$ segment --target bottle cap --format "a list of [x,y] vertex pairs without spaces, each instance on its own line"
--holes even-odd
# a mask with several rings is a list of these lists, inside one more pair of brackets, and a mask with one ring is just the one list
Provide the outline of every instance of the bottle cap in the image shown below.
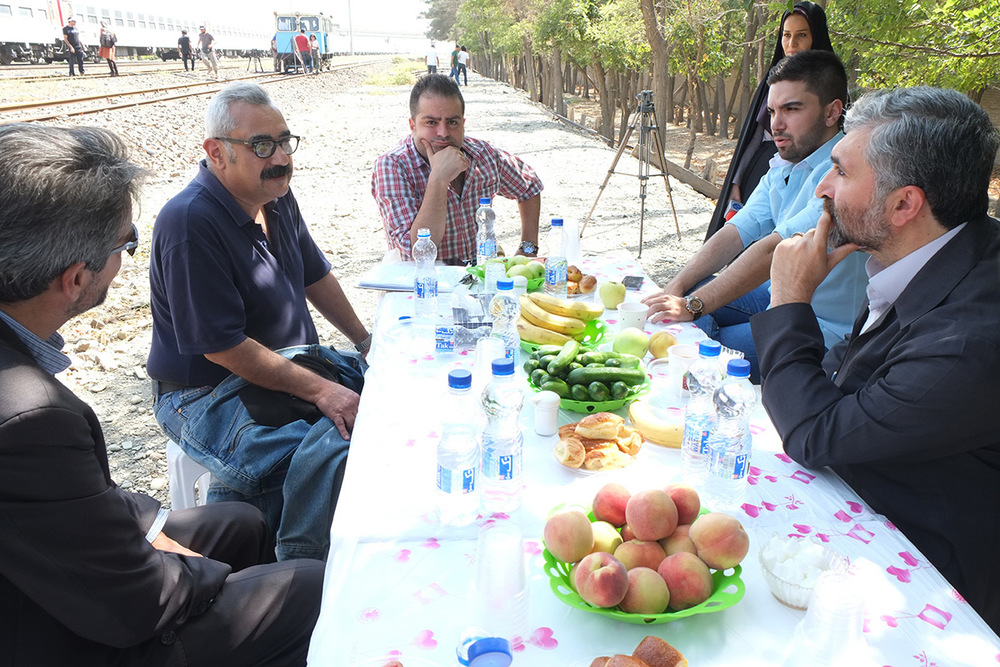
[[514,369],[514,364],[513,360],[504,357],[496,359],[492,363],[492,374],[495,376],[504,376],[513,375]]
[[512,655],[509,642],[505,639],[498,637],[485,637],[474,642],[469,646],[468,653],[470,667],[508,667],[512,662]]
[[552,226],[563,226],[563,219],[555,218],[554,217],[551,221]]
[[513,279],[497,279],[497,290],[513,290]]
[[748,378],[750,374],[750,362],[745,359],[730,359],[727,365],[727,375],[736,378]]
[[721,344],[714,340],[706,340],[699,343],[699,355],[705,357],[718,357],[721,352]]
[[423,238],[430,237],[430,230],[427,228],[419,228],[417,234],[418,238]]
[[462,389],[471,387],[471,379],[472,375],[470,371],[466,369],[456,369],[448,373],[448,381],[449,387],[453,388]]
[[481,197],[479,200],[480,205],[490,205],[491,203],[491,198],[487,197]]

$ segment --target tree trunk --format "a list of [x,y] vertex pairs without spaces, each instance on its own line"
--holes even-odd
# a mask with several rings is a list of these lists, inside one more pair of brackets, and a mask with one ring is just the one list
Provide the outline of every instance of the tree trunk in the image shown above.
[[674,124],[681,125],[685,123],[685,111],[688,95],[688,82],[686,77],[681,88],[680,96],[678,97],[674,120]]
[[657,13],[653,0],[640,0],[640,4],[646,37],[651,49],[653,102],[658,116],[660,125],[659,130],[661,145],[665,145],[665,125],[672,116],[673,112],[673,78],[669,75],[668,64],[673,46],[667,42],[663,35],[661,18]]
[[596,84],[598,91],[601,113],[599,132],[603,136],[610,142],[614,142],[614,106],[612,94],[608,85],[608,76],[599,60],[596,60],[594,64]]
[[714,136],[715,134],[715,122],[711,106],[708,101],[710,91],[707,83],[703,80],[699,80],[699,103],[702,113],[705,133]]
[[693,73],[689,72],[687,79],[688,81],[688,97],[691,101],[691,107],[689,115],[689,125],[690,129],[689,138],[689,142],[685,157],[684,168],[689,170],[695,146],[697,132],[699,131],[700,117],[696,109],[698,96],[696,88],[697,84],[697,80]]
[[528,86],[527,90],[531,100],[536,101],[539,99],[538,82],[534,54],[531,41],[528,36],[523,36],[525,72],[526,82]]
[[718,136],[724,139],[729,139],[728,125],[729,113],[726,101],[726,83],[724,74],[720,72],[717,76],[717,110],[719,118],[719,129]]
[[583,82],[583,95],[584,99],[591,99],[590,88],[590,80],[586,68],[582,68],[581,70]]
[[557,47],[553,49],[552,58],[552,94],[553,108],[558,115],[566,117],[565,90],[563,72],[563,65],[561,55],[561,49]]
[[[667,77],[667,89],[668,93],[667,97],[666,106],[660,113],[662,113],[663,122],[673,122],[674,116],[674,107],[675,99],[674,90],[676,83],[674,75]],[[655,70],[654,72],[654,80],[655,78]]]

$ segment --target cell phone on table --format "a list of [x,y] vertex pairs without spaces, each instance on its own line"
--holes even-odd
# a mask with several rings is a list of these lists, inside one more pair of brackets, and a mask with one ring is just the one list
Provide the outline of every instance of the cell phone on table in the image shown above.
[[626,276],[622,281],[622,283],[626,288],[628,290],[638,291],[641,287],[643,283],[644,279],[642,276]]

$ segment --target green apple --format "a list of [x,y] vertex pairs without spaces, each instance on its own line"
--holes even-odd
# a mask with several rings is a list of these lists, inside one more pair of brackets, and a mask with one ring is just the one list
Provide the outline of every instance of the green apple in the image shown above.
[[645,355],[649,347],[649,338],[644,331],[634,327],[630,327],[623,330],[616,335],[612,347],[613,351],[622,354],[630,354],[642,359]]
[[509,264],[514,265],[523,265],[528,264],[531,260],[531,258],[523,255],[515,255],[509,258]]
[[600,298],[606,309],[616,309],[619,304],[625,301],[626,295],[626,290],[625,285],[619,282],[612,281],[601,284],[599,291]]
[[516,276],[522,276],[528,279],[533,279],[534,274],[531,268],[525,265],[519,264],[511,266],[508,270],[506,274],[508,278],[512,278]]
[[529,267],[532,271],[533,275],[531,276],[535,279],[544,277],[545,273],[545,265],[543,262],[536,260],[530,260],[525,266]]

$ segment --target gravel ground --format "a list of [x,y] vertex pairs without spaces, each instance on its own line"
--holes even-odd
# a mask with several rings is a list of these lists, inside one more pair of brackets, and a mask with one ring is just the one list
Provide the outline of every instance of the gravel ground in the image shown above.
[[[151,171],[136,218],[142,242],[134,258],[126,259],[104,305],[67,323],[62,329],[73,364],[62,380],[93,406],[104,426],[110,452],[112,474],[122,487],[149,493],[168,504],[165,439],[152,416],[149,382],[144,367],[151,336],[148,283],[148,241],[157,211],[191,179],[202,154],[202,122],[208,98],[192,98],[54,122],[103,126],[119,133],[133,146],[135,159]],[[306,137],[295,156],[293,188],[317,242],[327,254],[362,321],[372,326],[377,302],[376,292],[356,288],[358,277],[383,257],[385,241],[379,214],[370,193],[370,178],[375,157],[395,145],[407,132],[409,86],[379,87],[364,84],[369,75],[391,68],[388,62],[366,68],[268,84],[268,90],[284,113],[291,130]],[[584,221],[616,153],[586,132],[561,123],[542,107],[528,101],[524,93],[470,72],[469,86],[463,89],[467,105],[466,134],[491,141],[521,156],[536,169],[546,187],[542,199],[542,223],[554,216]],[[661,285],[699,248],[714,203],[673,180],[673,201],[683,236],[678,241],[663,181],[649,181],[641,262],[648,275]],[[638,162],[626,154],[617,165],[581,241],[585,255],[617,250],[638,251],[639,227]],[[38,97],[65,97],[103,86],[137,87],[135,77],[87,81],[78,77],[76,81],[44,82],[31,92]],[[520,238],[515,204],[501,199],[496,204],[501,245],[512,249]],[[346,345],[346,340],[317,315],[321,338],[326,344]],[[141,85],[166,85],[185,75],[148,75]],[[680,153],[683,131],[668,141],[668,152]],[[16,84],[0,84],[8,101]],[[698,150],[708,156],[718,150],[713,143]]]

